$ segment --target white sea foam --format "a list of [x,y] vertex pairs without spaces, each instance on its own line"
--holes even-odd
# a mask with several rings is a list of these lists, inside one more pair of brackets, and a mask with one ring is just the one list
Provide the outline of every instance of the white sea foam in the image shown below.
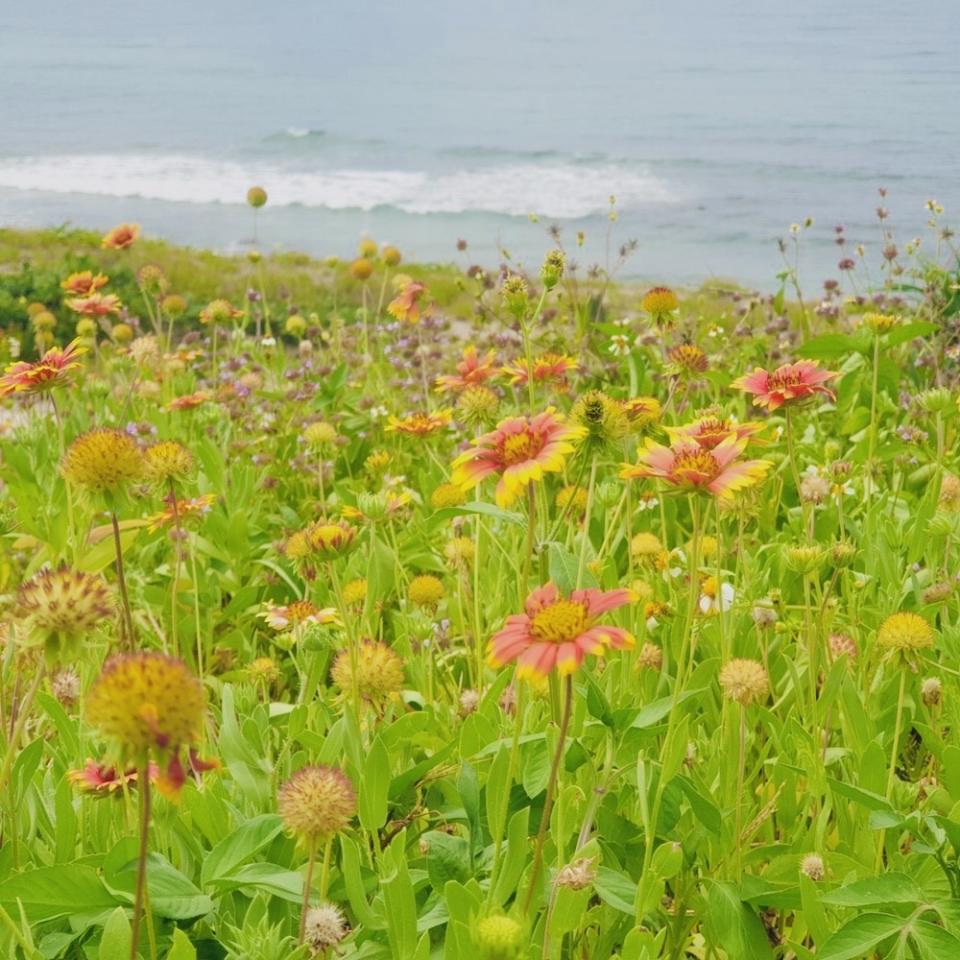
[[256,182],[268,190],[271,206],[301,205],[308,207],[369,210],[387,205],[414,214],[482,212],[522,216],[533,213],[549,218],[574,219],[606,210],[610,194],[615,195],[620,209],[673,202],[676,198],[664,181],[641,169],[610,164],[585,165],[557,162],[538,164],[526,163],[481,167],[442,173],[380,169],[292,169],[256,162],[221,161],[188,155],[92,154],[0,159],[0,187],[60,193],[132,197],[202,204],[206,203],[243,204],[248,187]]

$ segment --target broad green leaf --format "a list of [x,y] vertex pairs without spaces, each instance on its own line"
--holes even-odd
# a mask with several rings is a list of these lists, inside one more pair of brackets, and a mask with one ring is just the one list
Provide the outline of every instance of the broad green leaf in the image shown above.
[[372,832],[380,829],[386,821],[388,810],[388,798],[390,782],[390,757],[381,739],[377,737],[369,749],[363,766],[363,778],[358,791],[358,808],[360,821],[364,828]]
[[166,956],[166,960],[196,960],[197,955],[196,950],[185,932],[175,927],[173,934],[171,948]]
[[104,927],[98,950],[98,960],[115,960],[129,956],[132,938],[132,927],[124,908],[118,906],[110,915]]
[[13,876],[0,884],[0,905],[15,916],[20,911],[16,903],[21,903],[28,920],[34,923],[55,919],[77,913],[94,913],[108,910],[116,906],[118,901],[108,890],[94,869],[80,864],[69,864],[41,868]]
[[204,885],[228,874],[271,842],[281,831],[283,827],[280,817],[275,814],[262,814],[247,821],[217,844],[205,857],[201,869],[201,881]]
[[764,928],[756,914],[742,902],[735,887],[728,883],[710,883],[707,894],[707,902],[705,931],[708,945],[721,949],[730,957],[739,960],[772,960],[774,955]]
[[918,903],[924,900],[924,894],[910,877],[899,873],[888,873],[880,876],[857,881],[823,895],[821,899],[824,904],[832,906],[853,907],[881,906],[888,904],[903,904]]
[[904,918],[878,913],[866,913],[855,917],[837,931],[823,946],[817,955],[818,960],[861,960],[868,955],[871,950],[887,939],[899,933],[904,924]]
[[637,885],[630,878],[607,867],[599,867],[594,885],[595,890],[600,899],[618,911],[632,916],[634,914]]

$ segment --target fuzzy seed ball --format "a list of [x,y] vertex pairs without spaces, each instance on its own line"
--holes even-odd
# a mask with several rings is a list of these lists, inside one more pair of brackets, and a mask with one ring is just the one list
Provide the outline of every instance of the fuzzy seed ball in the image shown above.
[[444,584],[436,577],[431,575],[420,575],[413,579],[408,588],[408,597],[410,601],[419,606],[434,606],[445,596]]
[[106,581],[100,576],[72,569],[64,565],[54,569],[44,569],[21,585],[17,596],[16,615],[29,629],[45,634],[80,635],[91,631],[114,614],[114,600]]
[[765,700],[769,693],[769,679],[766,671],[760,662],[748,659],[735,659],[728,662],[720,671],[719,680],[724,694],[727,698],[744,706]]
[[199,736],[204,710],[204,692],[200,682],[181,660],[154,651],[112,656],[86,698],[87,719],[106,737],[116,741],[125,755],[144,756],[151,750],[175,750],[181,746],[196,742]]
[[934,630],[923,617],[911,612],[898,612],[888,617],[881,625],[877,634],[877,641],[880,646],[892,651],[908,653],[932,647],[934,639]]
[[246,197],[248,204],[255,209],[261,208],[266,204],[268,197],[267,193],[261,186],[252,186],[248,191]]
[[807,855],[802,859],[800,868],[802,873],[810,879],[816,882],[822,880],[825,875],[825,867],[823,859],[817,854],[812,853]]
[[[361,698],[380,708],[391,698],[402,690],[404,681],[403,661],[387,644],[377,642],[362,642],[356,654],[356,688]],[[345,695],[351,694],[354,688],[354,667],[350,650],[343,650],[337,656],[331,671],[333,681]]]
[[309,909],[306,914],[304,929],[304,939],[313,951],[318,953],[328,950],[343,940],[349,931],[345,917],[338,907],[330,903],[323,903]]
[[278,794],[278,811],[288,831],[302,841],[309,843],[325,841],[346,829],[357,810],[356,796],[350,778],[340,769],[321,765],[311,765],[300,769],[283,784]]
[[92,430],[77,437],[66,451],[61,466],[61,472],[68,482],[94,493],[114,493],[143,478],[145,467],[143,455],[135,440],[124,432],[114,429],[103,428]]
[[475,942],[485,960],[509,960],[514,957],[522,944],[523,936],[523,929],[517,921],[507,916],[497,915],[481,919],[475,926],[474,935]]
[[175,441],[160,441],[147,448],[144,454],[146,476],[158,485],[165,485],[172,481],[182,481],[188,479],[194,469],[194,460],[192,454],[181,444]]

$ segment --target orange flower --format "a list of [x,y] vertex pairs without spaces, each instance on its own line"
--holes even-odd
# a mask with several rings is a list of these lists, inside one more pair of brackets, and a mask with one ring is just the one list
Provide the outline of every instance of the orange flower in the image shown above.
[[[128,768],[121,773],[116,767],[99,763],[89,758],[83,768],[69,771],[67,775],[70,782],[85,792],[103,795],[110,795],[125,788],[134,786],[138,777],[138,771],[135,767]],[[151,762],[149,766],[150,781],[156,783],[160,771],[156,764]]]
[[32,363],[24,361],[15,362],[7,367],[5,373],[0,379],[0,397],[13,393],[43,391],[69,382],[69,374],[83,365],[77,358],[87,350],[79,344],[79,340],[74,340],[65,348],[54,347],[45,352],[41,359]]
[[647,426],[659,420],[662,414],[662,408],[660,403],[656,398],[649,396],[639,396],[622,402],[623,410],[632,427],[639,429]]
[[817,360],[803,360],[795,363],[782,365],[771,373],[757,366],[754,371],[735,380],[730,386],[753,395],[753,405],[764,407],[771,412],[786,404],[801,402],[819,393],[835,400],[835,393],[823,384],[837,377],[838,373],[820,369]]
[[426,286],[418,282],[412,280],[403,286],[398,296],[387,305],[387,312],[400,322],[405,322],[412,325],[418,323],[421,317],[430,315],[432,307],[421,304],[421,299],[425,297],[427,290]]
[[164,510],[147,518],[148,530],[151,534],[165,526],[171,526],[179,521],[181,525],[188,520],[205,515],[209,512],[217,498],[215,494],[206,494],[195,498],[183,499],[176,499],[176,510],[171,497],[166,498],[166,506]]
[[278,606],[268,601],[265,610],[259,614],[269,626],[278,631],[298,628],[304,625],[313,624],[329,624],[338,622],[337,611],[333,608],[318,609],[310,600],[302,600],[283,606]]
[[572,441],[582,438],[586,432],[584,428],[567,424],[562,417],[551,408],[535,417],[513,417],[502,420],[494,430],[474,440],[472,448],[456,458],[453,464],[453,482],[465,490],[475,487],[484,479],[494,473],[502,474],[495,495],[497,506],[504,507],[512,504],[528,484],[542,479],[545,473],[562,471],[566,458],[574,449]]
[[678,427],[664,427],[672,442],[688,440],[693,441],[703,449],[712,450],[729,437],[740,439],[751,438],[765,427],[762,423],[754,422],[737,423],[726,417],[712,414],[703,416],[688,424]]
[[458,374],[437,376],[435,383],[435,390],[439,393],[464,390],[468,387],[480,384],[495,374],[494,366],[495,354],[491,349],[481,360],[476,346],[470,345],[463,352],[463,358],[457,365]]
[[123,223],[114,227],[102,238],[101,246],[106,249],[125,249],[131,246],[138,238],[140,234],[140,227],[136,224]]
[[416,436],[426,436],[436,432],[448,426],[452,420],[452,409],[443,409],[433,413],[425,412],[418,412],[401,419],[393,416],[389,416],[386,432],[401,433]]
[[101,273],[94,275],[91,270],[73,273],[60,283],[61,288],[75,296],[83,297],[94,293],[107,284],[109,278]]
[[[575,357],[553,353],[547,353],[533,359],[533,379],[535,383],[551,383],[563,389],[567,388],[567,374],[577,368],[578,362]],[[526,359],[520,358],[513,363],[504,365],[500,372],[509,378],[511,385],[526,385],[529,375]]]
[[181,396],[173,399],[168,405],[168,410],[183,410],[192,409],[213,399],[208,391],[197,391],[195,393]]
[[120,298],[113,294],[106,295],[94,292],[84,297],[67,299],[64,304],[71,310],[83,316],[92,317],[100,317],[119,313],[122,306]]
[[670,448],[648,439],[636,465],[624,464],[620,474],[622,479],[659,478],[671,485],[690,492],[698,491],[712,494],[722,499],[728,499],[737,491],[753,485],[763,479],[772,464],[765,460],[737,460],[747,443],[747,439],[729,435],[712,449],[705,449],[693,440],[678,438]]
[[597,625],[596,620],[601,614],[633,601],[635,595],[627,589],[604,591],[596,589],[575,590],[566,598],[552,582],[533,591],[525,603],[525,613],[508,617],[505,626],[491,639],[488,650],[490,666],[497,667],[516,660],[518,677],[548,676],[555,668],[562,675],[571,674],[578,668],[587,654],[603,655],[607,648],[630,649],[634,644],[634,637],[623,628]]

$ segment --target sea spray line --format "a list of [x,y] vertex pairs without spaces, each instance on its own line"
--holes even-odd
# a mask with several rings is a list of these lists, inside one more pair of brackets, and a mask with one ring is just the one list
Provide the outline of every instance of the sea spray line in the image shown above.
[[0,187],[58,193],[134,197],[177,202],[237,204],[251,181],[269,184],[272,206],[300,206],[366,210],[387,206],[414,214],[484,212],[520,216],[531,214],[574,220],[607,210],[609,194],[616,194],[619,209],[674,203],[679,199],[663,180],[645,171],[630,170],[611,164],[584,166],[560,163],[499,165],[441,173],[379,169],[302,169],[259,163],[221,161],[180,154],[91,154],[0,159]]

